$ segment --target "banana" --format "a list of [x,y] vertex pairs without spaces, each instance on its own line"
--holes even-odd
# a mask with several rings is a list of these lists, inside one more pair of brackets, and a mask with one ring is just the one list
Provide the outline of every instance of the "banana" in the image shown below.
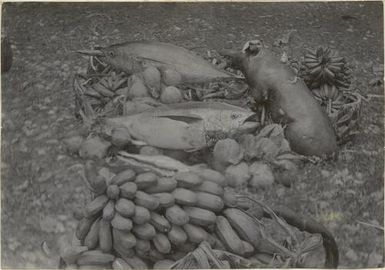
[[132,233],[128,232],[121,231],[116,229],[112,229],[113,241],[115,245],[115,243],[119,246],[125,249],[130,249],[136,246],[136,238]]
[[106,205],[103,210],[103,219],[108,220],[106,221],[111,221],[113,218],[115,214],[115,202],[113,200],[109,200],[109,201]]
[[331,92],[331,99],[334,100],[338,97],[339,92],[336,86],[334,85],[332,85],[331,90],[332,94]]
[[90,249],[96,248],[99,240],[99,232],[100,218],[98,218],[92,225],[87,235],[84,240],[84,245],[88,247]]
[[82,254],[78,259],[76,264],[80,266],[85,265],[105,265],[113,262],[115,258],[115,256],[111,254],[102,253],[101,251],[97,250],[93,250],[91,251],[87,251]]
[[313,50],[307,48],[307,50],[306,48],[307,54],[308,54],[314,57],[316,57],[317,52]]
[[326,90],[327,88],[326,93],[327,100],[328,99],[330,99],[332,95],[332,87],[328,84],[326,84]]
[[319,98],[321,98],[320,91],[320,89],[318,88],[316,88],[312,90],[313,95]]
[[344,58],[345,57],[332,57],[330,60],[331,63],[335,63],[342,62],[343,64]]
[[111,91],[104,86],[100,84],[96,84],[91,87],[97,92],[103,96],[108,97],[113,97],[115,95],[114,92]]
[[325,92],[326,94],[325,88],[325,84],[323,84],[322,86],[321,84],[320,91],[320,95],[322,100],[326,99],[326,97]]
[[337,66],[333,64],[329,64],[328,66],[327,64],[327,68],[331,71],[335,73],[339,72],[341,71],[341,67]]
[[318,62],[318,60],[317,56],[313,54],[308,53],[306,54],[305,55],[305,59],[310,59],[317,60]]
[[86,206],[86,212],[87,216],[91,216],[96,214],[104,208],[109,200],[107,196],[105,195],[101,195],[99,196],[98,196]]
[[111,251],[113,243],[112,242],[112,238],[111,227],[110,222],[102,219],[101,221],[100,219],[99,232],[99,246],[101,250],[105,253],[107,253]]
[[321,69],[318,74],[317,74],[313,80],[315,82],[321,82],[322,78],[323,78],[323,74],[325,74],[321,71],[323,70]]
[[113,90],[114,85],[113,84],[113,80],[112,76],[108,76],[107,81],[107,87],[109,90]]
[[84,93],[85,95],[97,98],[101,98],[103,96],[100,94],[92,88],[89,87],[85,89]]
[[316,68],[316,67],[321,65],[321,63],[317,61],[318,62],[306,62],[306,66],[311,69]]
[[318,73],[322,73],[322,66],[320,65],[310,71],[310,75],[312,76],[316,76]]
[[83,241],[87,235],[91,227],[95,220],[96,220],[97,216],[95,215],[96,216],[86,217],[82,218],[78,224],[76,230],[75,234],[78,240]]
[[113,269],[126,270],[133,269],[126,261],[121,258],[117,258],[113,261],[112,266]]
[[324,69],[325,79],[329,81],[333,81],[334,77],[335,79],[335,74],[327,68],[325,67]]
[[121,216],[120,214],[116,213],[115,213],[114,217],[111,221],[111,225],[115,228],[119,230],[125,231],[129,231],[132,229],[133,225],[133,224],[131,220],[132,219],[128,219]]
[[113,87],[113,91],[115,91],[122,87],[126,82],[127,80],[126,76],[125,78],[121,78],[120,80],[116,81],[115,82]]

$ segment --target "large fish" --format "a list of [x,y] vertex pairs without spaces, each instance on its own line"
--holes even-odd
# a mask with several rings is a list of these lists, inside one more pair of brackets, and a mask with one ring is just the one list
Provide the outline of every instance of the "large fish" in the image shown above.
[[161,69],[171,69],[180,73],[182,78],[182,82],[187,83],[201,83],[224,79],[229,79],[234,78],[234,75],[218,69],[210,63],[205,60],[191,51],[175,45],[167,43],[152,41],[134,41],[114,45],[96,50],[82,50],[78,52],[83,54],[100,57],[102,60],[116,69],[121,70],[129,74],[132,74],[143,71],[146,66],[154,66]]
[[275,122],[283,122],[287,123],[285,134],[290,144],[291,149],[303,155],[330,156],[334,156],[337,152],[336,135],[327,116],[302,80],[296,77],[296,74],[288,67],[280,62],[269,50],[265,49],[259,40],[247,42],[241,52],[228,50],[221,51],[222,54],[231,58],[234,66],[238,67],[244,74],[251,89],[251,93],[257,102],[265,103]]
[[125,127],[130,136],[134,139],[156,147],[191,151],[198,150],[212,145],[218,140],[224,138],[231,137],[237,134],[254,131],[260,124],[254,120],[256,114],[246,109],[228,104],[216,102],[186,102],[153,109],[139,114],[105,119],[105,124],[109,128]]

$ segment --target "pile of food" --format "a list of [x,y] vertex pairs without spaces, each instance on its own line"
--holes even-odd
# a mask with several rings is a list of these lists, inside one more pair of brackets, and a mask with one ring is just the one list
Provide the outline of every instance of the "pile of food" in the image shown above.
[[[130,168],[112,167],[105,167],[97,173],[98,169],[95,162],[89,160],[86,164],[86,178],[93,195],[93,200],[86,205],[76,230],[76,236],[79,241],[77,246],[70,246],[60,255],[66,265],[72,268],[89,268],[102,267],[118,269],[169,268],[174,264],[179,268],[188,253],[193,252],[202,242],[207,242],[210,247],[227,255],[219,261],[227,267],[264,266],[274,262],[274,266],[283,265],[294,266],[299,265],[305,253],[322,246],[322,238],[316,235],[310,236],[293,230],[282,220],[276,217],[275,227],[281,226],[281,236],[278,229],[274,237],[270,236],[262,220],[263,209],[261,205],[248,211],[239,208],[240,197],[226,187],[226,179],[220,172],[206,168],[198,168],[192,172],[181,172],[172,177],[161,177],[152,172],[137,172]],[[287,237],[292,238],[289,245],[285,244]],[[239,264],[234,266],[235,257]],[[251,206],[244,203],[244,209]],[[305,244],[308,250],[302,250]]]
[[[255,102],[259,98],[263,99],[264,92],[254,89],[254,101],[250,100],[246,79],[223,59],[215,61],[216,57],[210,54],[212,64],[188,50],[170,44],[158,42],[129,42],[108,47],[79,51],[90,56],[87,74],[76,74],[74,81],[76,113],[82,120],[82,127],[64,140],[67,149],[85,160],[85,180],[92,193],[91,201],[77,214],[79,221],[76,231],[76,241],[62,245],[61,252],[62,266],[73,268],[156,269],[168,268],[238,268],[322,266],[308,261],[308,255],[316,254],[318,263],[324,261],[319,257],[326,256],[327,267],[336,267],[338,263],[338,250],[331,234],[316,222],[297,218],[295,214],[278,216],[274,211],[248,194],[237,194],[234,190],[248,186],[250,191],[261,190],[273,183],[279,175],[289,175],[296,172],[297,162],[309,159],[292,151],[291,145],[305,153],[316,153],[320,157],[327,147],[320,147],[331,143],[330,152],[337,150],[335,136],[326,116],[305,85],[284,79],[287,88],[301,88],[296,95],[312,101],[317,108],[308,108],[316,120],[320,118],[328,129],[323,134],[313,131],[323,126],[319,123],[309,123],[317,128],[302,129],[301,125],[307,121],[285,121],[286,114],[295,115],[294,109],[282,102],[280,110],[267,112]],[[305,56],[304,68],[301,73],[316,99],[324,106],[341,139],[351,132],[353,120],[357,120],[360,104],[355,97],[339,90],[350,84],[346,62],[329,50],[322,48]],[[234,59],[255,60],[252,50],[257,43],[249,42],[246,52],[232,54]],[[320,154],[312,150],[307,152],[302,133],[310,132],[317,137],[309,137],[311,146],[319,145]],[[281,63],[272,62],[274,67],[289,76]],[[242,69],[248,82],[253,75]],[[326,253],[316,253],[323,243]],[[299,231],[296,227],[311,233]]]

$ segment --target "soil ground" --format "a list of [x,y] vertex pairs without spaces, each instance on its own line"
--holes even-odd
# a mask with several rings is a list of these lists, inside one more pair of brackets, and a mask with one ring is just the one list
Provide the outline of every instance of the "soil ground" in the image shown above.
[[[55,249],[55,240],[62,234],[71,234],[76,225],[72,212],[86,203],[89,198],[89,194],[79,175],[79,158],[67,155],[60,141],[66,133],[80,125],[74,117],[74,106],[72,88],[73,74],[86,70],[87,60],[74,53],[74,50],[88,48],[92,45],[107,45],[123,41],[144,39],[171,42],[203,54],[209,49],[232,48],[241,48],[245,41],[258,38],[271,46],[276,38],[291,29],[295,30],[288,45],[288,55],[298,57],[307,46],[313,48],[319,45],[328,45],[339,50],[352,66],[354,77],[353,88],[359,90],[362,95],[379,95],[363,103],[360,131],[355,140],[341,147],[339,160],[316,165],[308,164],[300,169],[291,188],[275,185],[261,198],[268,202],[274,200],[285,204],[296,211],[312,216],[327,227],[335,236],[340,252],[340,267],[376,267],[383,264],[384,242],[383,231],[357,221],[383,226],[384,200],[383,192],[384,148],[383,88],[368,84],[378,76],[383,77],[383,8],[381,2],[354,2],[314,3],[204,3],[199,4],[153,3],[110,3],[66,4],[8,3],[3,5],[2,31],[6,32],[13,44],[14,60],[11,71],[2,75],[1,214],[1,232],[2,268],[56,268],[58,259]],[[47,256],[42,250],[41,246],[51,248],[51,255]]]

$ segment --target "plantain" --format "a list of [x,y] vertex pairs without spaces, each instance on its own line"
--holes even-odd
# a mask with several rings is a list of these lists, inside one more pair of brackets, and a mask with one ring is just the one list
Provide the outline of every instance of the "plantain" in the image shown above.
[[111,221],[113,218],[115,214],[115,202],[113,200],[109,200],[105,207],[104,206],[103,213],[103,219],[108,220],[106,221]]
[[113,262],[115,258],[115,256],[111,254],[103,253],[101,251],[97,250],[93,250],[91,251],[87,251],[82,254],[78,259],[77,261],[77,265],[81,266],[86,265],[104,265],[109,264]]
[[167,254],[170,253],[171,249],[171,244],[167,236],[161,233],[157,233],[153,240],[152,240],[155,247],[159,252],[163,254]]
[[326,67],[322,70],[324,70],[324,73],[327,80],[332,81],[333,81],[334,77],[335,79],[335,74]]
[[115,184],[119,186],[127,182],[130,182],[134,180],[135,178],[136,172],[131,169],[127,169],[123,171],[114,176],[111,180],[111,184]]
[[115,209],[118,213],[124,217],[128,218],[133,216],[135,213],[135,205],[132,201],[122,198],[118,200],[115,205]]
[[306,65],[307,67],[311,69],[315,68],[321,65],[321,63],[317,62],[308,62],[307,60]]
[[100,218],[99,218],[95,220],[90,229],[87,235],[84,240],[84,245],[88,247],[90,249],[96,248],[99,241],[99,234]]
[[322,65],[318,66],[310,71],[310,75],[313,76],[315,76],[319,74],[320,73],[322,73],[322,66],[320,66]]
[[340,67],[336,65],[329,64],[327,67],[329,70],[335,73],[337,73],[341,71],[341,67]]
[[101,98],[103,96],[100,94],[92,88],[90,87],[86,87],[84,93],[85,95],[97,98]]
[[112,232],[114,245],[115,243],[119,246],[127,250],[132,248],[135,247],[136,243],[136,238],[132,233],[118,230],[117,229],[113,229]]
[[343,63],[345,59],[343,58],[345,57],[332,57],[330,60],[331,63],[339,63],[339,62]]
[[122,184],[120,187],[120,193],[122,197],[129,199],[133,199],[135,196],[137,189],[138,189],[136,184],[133,182],[129,182]]
[[151,212],[151,217],[150,224],[152,225],[160,232],[166,233],[166,232],[170,231],[171,227],[171,225],[169,221],[163,216],[155,212]]
[[87,235],[91,227],[95,220],[96,220],[97,216],[95,215],[96,216],[86,217],[82,218],[78,224],[76,229],[75,236],[81,241],[83,241]]
[[128,270],[133,269],[124,259],[120,258],[116,258],[113,262],[112,264],[112,268],[115,269],[124,270]]
[[114,92],[111,91],[101,84],[96,84],[91,87],[97,92],[103,96],[108,97],[113,97],[115,95]]
[[119,213],[115,213],[114,217],[111,221],[111,225],[115,228],[119,230],[128,231],[132,230],[133,224],[131,220],[131,219],[126,218],[122,217]]
[[101,195],[99,196],[98,196],[86,206],[86,212],[87,216],[91,216],[96,214],[104,208],[108,201],[108,197],[105,195]]
[[108,198],[113,200],[117,200],[119,197],[119,195],[120,191],[118,186],[116,185],[109,185],[107,188],[106,193]]
[[103,252],[108,253],[111,251],[112,247],[112,237],[111,226],[110,222],[102,219],[101,221],[100,219],[99,232],[99,246],[100,248]]

